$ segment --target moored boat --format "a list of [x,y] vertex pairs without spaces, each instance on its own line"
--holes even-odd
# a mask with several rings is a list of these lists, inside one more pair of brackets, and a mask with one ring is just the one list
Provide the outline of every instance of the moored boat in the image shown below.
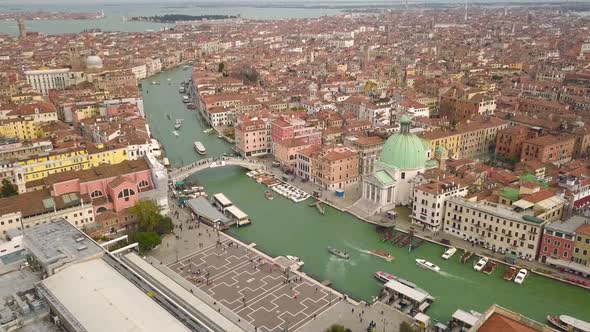
[[285,257],[296,264],[297,266],[301,267],[305,264],[304,263],[299,257],[288,255],[285,256]]
[[200,141],[195,141],[194,144],[195,149],[199,154],[203,155],[207,153],[207,151],[205,147]]
[[517,272],[516,268],[512,267],[508,267],[505,272],[503,278],[508,281],[511,281],[515,276]]
[[482,256],[478,262],[474,265],[474,270],[479,271],[481,271],[487,263],[489,259],[486,257]]
[[439,272],[441,268],[436,265],[423,259],[416,259],[416,262],[418,266],[434,271],[437,272]]
[[450,247],[443,253],[442,258],[447,260],[453,256],[456,252],[458,250],[454,247]]
[[349,259],[350,257],[347,253],[338,249],[330,247],[328,247],[328,251],[334,255],[344,259]]
[[394,280],[396,280],[396,277],[393,275],[382,271],[378,271],[374,273],[374,277],[381,282],[386,283],[389,281]]
[[549,323],[550,323],[554,326],[563,331],[573,331],[586,332],[590,332],[590,323],[581,320],[567,315],[562,315],[558,316],[554,315],[547,315],[547,319]]
[[190,100],[188,96],[187,95],[183,95],[182,99],[184,103],[189,103]]
[[185,87],[184,86],[180,86],[179,89],[179,93],[184,93],[185,91]]
[[482,271],[487,274],[491,274],[496,269],[497,265],[496,261],[490,260],[484,267]]
[[517,274],[514,280],[515,283],[520,284],[524,283],[525,279],[527,276],[528,275],[528,271],[525,269],[520,269]]

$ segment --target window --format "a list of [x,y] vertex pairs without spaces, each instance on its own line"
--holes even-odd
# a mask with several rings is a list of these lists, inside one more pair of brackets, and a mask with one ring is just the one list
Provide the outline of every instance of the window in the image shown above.
[[123,189],[118,195],[118,198],[124,198],[127,202],[129,198],[129,197],[135,195],[135,193],[132,189],[126,188],[127,189]]
[[142,180],[141,182],[140,180],[139,186],[138,184],[139,188],[143,188],[148,187],[149,184],[148,183],[146,180]]
[[405,172],[402,172],[401,175],[401,179],[405,179]]
[[97,190],[93,191],[90,195],[91,198],[102,197],[103,195],[103,194],[100,190]]

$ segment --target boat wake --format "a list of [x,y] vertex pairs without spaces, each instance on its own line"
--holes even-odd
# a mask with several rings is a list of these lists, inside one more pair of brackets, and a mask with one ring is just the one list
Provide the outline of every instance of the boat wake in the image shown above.
[[438,273],[442,276],[450,278],[464,281],[468,283],[475,283],[475,282],[466,278],[459,276],[443,271],[439,271]]

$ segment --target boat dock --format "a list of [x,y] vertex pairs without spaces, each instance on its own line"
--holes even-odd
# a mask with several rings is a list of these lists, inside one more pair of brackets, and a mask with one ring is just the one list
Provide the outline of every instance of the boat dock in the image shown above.
[[320,214],[323,215],[325,215],[325,208],[322,206],[320,201],[316,201],[316,202],[309,205],[311,207],[315,206]]

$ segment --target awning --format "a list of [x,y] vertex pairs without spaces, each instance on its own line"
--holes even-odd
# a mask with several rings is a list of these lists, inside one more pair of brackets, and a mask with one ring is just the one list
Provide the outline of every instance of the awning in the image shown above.
[[464,323],[469,326],[474,326],[477,322],[479,318],[479,317],[476,316],[472,314],[461,309],[457,309],[453,315],[452,314],[452,318],[456,320]]
[[589,204],[590,202],[590,195],[588,196],[586,196],[580,199],[575,201],[574,203],[574,207],[578,209],[582,208]]
[[577,271],[583,273],[587,275],[590,275],[590,267],[571,261],[569,262],[558,259],[553,258],[551,257],[547,257],[546,259],[546,263],[557,266],[566,268],[568,269]]
[[517,201],[513,203],[512,204],[512,205],[520,208],[524,210],[525,210],[534,206],[534,203],[532,203],[528,201],[522,199]]

